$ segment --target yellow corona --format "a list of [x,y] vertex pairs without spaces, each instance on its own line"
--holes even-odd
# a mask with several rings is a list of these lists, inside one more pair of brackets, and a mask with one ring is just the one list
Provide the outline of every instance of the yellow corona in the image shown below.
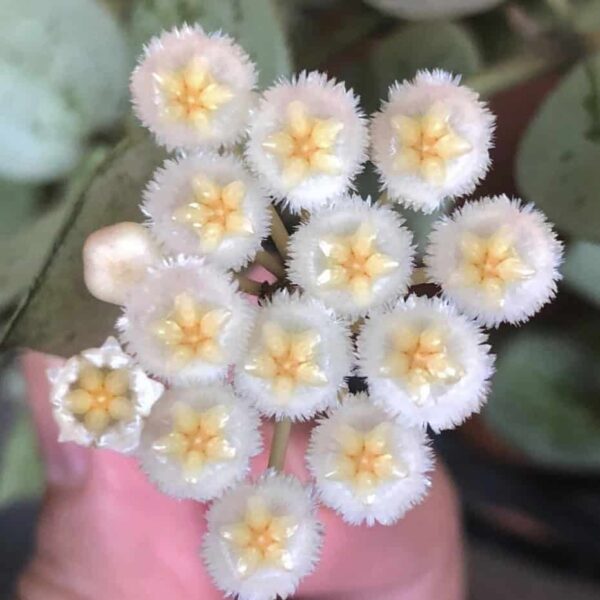
[[391,479],[404,477],[408,475],[407,465],[393,456],[390,447],[390,423],[382,423],[365,432],[360,431],[348,425],[343,425],[337,433],[336,437],[340,450],[334,469],[327,477],[350,483],[360,494],[366,494],[365,498],[369,498],[369,493],[380,484]]
[[287,331],[276,323],[268,322],[263,325],[261,345],[258,351],[245,366],[245,370],[249,373],[270,382],[274,392],[281,400],[285,400],[299,385],[320,386],[327,383],[327,378],[316,361],[316,354],[321,338],[318,332],[311,330],[297,332],[293,331]]
[[321,240],[319,247],[325,258],[325,267],[318,275],[317,281],[319,285],[346,290],[352,294],[357,303],[364,305],[370,301],[374,285],[378,279],[391,272],[399,264],[393,258],[379,251],[376,242],[376,233],[369,224],[361,224],[354,233],[346,236],[333,237]]
[[248,576],[261,567],[272,567],[288,570],[293,568],[291,557],[287,548],[288,540],[296,533],[298,526],[295,520],[285,515],[274,515],[260,496],[252,496],[248,499],[245,515],[242,521],[222,528],[221,535],[232,547],[237,557],[237,569],[241,576]]
[[283,170],[283,177],[289,186],[297,185],[308,176],[315,173],[335,174],[339,171],[341,164],[340,160],[336,157],[334,147],[339,134],[343,128],[343,124],[333,119],[321,119],[309,115],[305,105],[299,101],[292,101],[287,108],[287,122],[284,128],[266,139],[263,146],[267,151],[278,157],[281,162]]
[[460,267],[460,279],[464,284],[482,289],[494,303],[502,305],[507,285],[526,279],[534,274],[534,270],[522,260],[513,243],[510,234],[501,229],[489,237],[480,237],[471,233],[464,233],[461,242],[462,263]]
[[193,481],[207,463],[232,459],[236,453],[235,449],[226,438],[224,428],[230,416],[225,406],[217,405],[203,411],[197,411],[185,403],[176,403],[173,408],[173,424],[172,431],[164,437],[157,440],[153,446],[157,451],[174,457],[180,461],[186,478]]
[[221,84],[214,79],[204,60],[200,59],[193,59],[180,70],[169,73],[163,73],[157,76],[157,82],[163,98],[163,108],[165,117],[172,121],[188,123],[199,129],[204,130],[209,127],[211,115],[234,96],[228,87]]
[[243,182],[236,180],[221,187],[209,179],[198,175],[192,182],[193,198],[187,203],[177,208],[173,214],[173,220],[190,226],[200,238],[203,248],[207,251],[215,250],[227,236],[247,235],[253,233],[253,228],[251,222],[245,215],[243,209],[243,202],[245,194],[245,188]]
[[[444,338],[443,332],[437,327],[429,327],[419,330],[407,327],[401,327],[392,333],[391,348],[384,361],[380,371],[383,376],[397,379],[405,382],[407,386],[415,392],[428,388],[432,383],[450,383],[458,381],[462,376],[462,369],[451,359]],[[420,398],[417,393],[416,400],[418,404]]]
[[154,327],[154,335],[171,350],[172,359],[180,364],[196,359],[200,359],[210,363],[219,363],[222,359],[222,351],[219,340],[223,326],[230,317],[230,311],[224,309],[203,307],[196,303],[188,293],[182,293],[175,297],[173,311],[165,318],[156,323]]
[[449,114],[443,105],[435,103],[424,115],[411,117],[404,115],[398,115],[392,118],[392,126],[395,131],[399,147],[395,160],[395,167],[400,171],[418,174],[431,183],[440,184],[445,181],[448,161],[459,156],[463,155],[471,150],[470,143],[458,135],[452,128],[449,122]]
[[67,394],[66,401],[68,408],[84,425],[93,434],[100,435],[112,424],[130,419],[133,414],[133,407],[130,395],[129,380],[129,372],[125,369],[100,369],[87,362],[81,368],[78,379]]

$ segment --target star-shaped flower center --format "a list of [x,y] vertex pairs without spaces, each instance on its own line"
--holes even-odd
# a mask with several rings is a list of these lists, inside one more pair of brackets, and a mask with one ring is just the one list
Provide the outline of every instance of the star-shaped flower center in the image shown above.
[[420,404],[428,393],[431,385],[437,383],[443,383],[448,384],[457,382],[463,375],[462,368],[452,360],[447,349],[442,331],[436,327],[428,327],[419,331],[409,327],[402,327],[395,330],[392,334],[392,346],[380,370],[381,375],[403,381],[415,393],[415,403]]
[[194,58],[179,71],[161,73],[155,77],[162,96],[163,112],[168,119],[175,121],[188,123],[200,129],[207,129],[212,114],[233,97],[232,91],[215,80],[203,59]]
[[173,311],[155,325],[154,330],[156,337],[172,350],[172,359],[179,363],[184,363],[194,359],[200,359],[212,363],[220,363],[223,358],[219,339],[223,326],[230,317],[230,311],[222,308],[210,308],[199,306],[188,293],[181,293],[175,297]]
[[327,477],[346,482],[352,485],[359,494],[364,495],[364,500],[368,501],[374,488],[386,481],[407,476],[408,472],[407,466],[401,461],[394,457],[390,447],[391,424],[384,422],[365,432],[356,429],[348,425],[341,426],[336,434],[336,439],[339,445],[339,452],[336,463],[332,472],[327,474]]
[[371,299],[374,284],[380,278],[389,273],[398,266],[397,262],[389,256],[379,251],[376,242],[376,233],[369,224],[363,223],[351,235],[327,238],[320,241],[318,246],[325,257],[325,268],[318,276],[317,283],[321,285],[349,291],[353,295],[356,302],[361,305],[367,304]]
[[246,235],[253,233],[253,228],[251,223],[244,213],[243,204],[245,189],[243,182],[236,180],[222,187],[201,175],[192,180],[193,197],[189,202],[177,208],[174,212],[172,217],[174,221],[189,225],[198,235],[205,251],[214,251],[220,244],[225,236]]
[[481,288],[488,296],[492,302],[502,305],[507,285],[527,279],[536,272],[522,260],[515,247],[509,232],[502,228],[486,239],[469,232],[464,233],[460,245],[462,256],[462,263],[459,271],[462,282],[467,285]]
[[275,516],[262,497],[257,495],[248,498],[245,516],[242,521],[222,528],[221,535],[232,547],[237,557],[237,571],[242,576],[248,576],[260,568],[267,567],[289,570],[294,567],[288,548],[288,540],[296,533],[298,526],[296,520],[288,516]]
[[132,401],[130,396],[129,373],[126,369],[101,369],[86,361],[80,370],[77,381],[72,385],[66,397],[66,404],[75,417],[80,420],[91,433],[98,435],[104,432],[108,427],[121,421],[125,421],[131,418],[134,411]]
[[287,108],[287,124],[285,128],[267,138],[263,145],[266,150],[278,157],[282,165],[284,179],[290,187],[297,185],[308,176],[314,173],[321,173],[334,174],[340,170],[341,162],[335,154],[334,146],[339,133],[343,128],[343,123],[332,119],[322,119],[310,116],[307,112],[306,106],[301,101],[292,101]]
[[156,451],[175,457],[181,462],[185,476],[188,481],[193,482],[207,463],[229,460],[235,456],[236,452],[227,439],[224,429],[230,415],[224,405],[217,405],[201,412],[195,410],[187,404],[180,402],[173,406],[173,427],[170,433],[156,441],[153,446]]
[[319,333],[313,330],[294,332],[287,331],[275,322],[268,322],[263,325],[261,336],[261,347],[258,351],[245,366],[245,370],[250,374],[269,381],[274,392],[281,400],[287,399],[298,386],[321,386],[327,383],[327,377],[316,362],[316,352],[321,340]]
[[442,103],[434,103],[424,115],[412,117],[400,114],[392,118],[391,123],[396,133],[399,147],[395,160],[395,166],[399,171],[418,174],[428,181],[435,184],[442,184],[446,177],[447,164],[450,160],[469,152],[472,148],[469,142],[457,134],[450,125],[449,120],[450,116],[448,111]]

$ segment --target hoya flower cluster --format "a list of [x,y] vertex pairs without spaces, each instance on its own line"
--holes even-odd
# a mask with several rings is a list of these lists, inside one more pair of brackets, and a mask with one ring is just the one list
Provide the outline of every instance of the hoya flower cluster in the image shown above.
[[[146,223],[120,223],[94,233],[84,245],[84,275],[89,291],[99,299],[123,306],[116,328],[122,345],[114,339],[70,359],[53,377],[52,401],[63,439],[135,454],[150,480],[168,495],[212,503],[201,557],[219,589],[245,600],[288,598],[318,562],[322,533],[317,518],[317,499],[350,524],[392,524],[426,496],[433,460],[426,428],[436,432],[458,425],[485,403],[494,363],[484,328],[525,321],[555,294],[562,248],[545,217],[532,207],[503,196],[467,203],[434,225],[423,268],[417,273],[412,235],[399,214],[398,205],[429,212],[473,191],[489,167],[494,118],[475,92],[461,85],[459,79],[441,71],[419,72],[414,80],[393,84],[381,109],[368,124],[355,94],[320,72],[279,81],[260,95],[255,89],[257,71],[243,50],[228,37],[185,26],[151,40],[131,80],[135,113],[160,143],[176,153],[151,177],[139,204]],[[314,480],[309,486],[271,469],[256,481],[246,481],[251,458],[261,452],[260,417],[275,419],[277,432],[287,431],[283,422],[317,419],[306,459]],[[383,196],[375,201],[357,196],[352,185],[369,154],[379,173]],[[248,280],[246,268],[256,261],[281,275],[276,285],[261,286]],[[301,220],[289,238],[273,203],[285,206]],[[349,376],[363,377],[369,392],[351,394],[348,387]],[[424,277],[438,286],[439,295],[428,298],[418,284]],[[279,251],[276,256],[261,247],[270,235]],[[253,303],[241,290],[260,296]]]

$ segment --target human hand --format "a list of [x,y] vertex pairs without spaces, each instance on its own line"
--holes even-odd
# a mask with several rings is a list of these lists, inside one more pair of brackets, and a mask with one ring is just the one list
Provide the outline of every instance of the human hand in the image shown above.
[[[18,586],[18,597],[23,600],[163,600],[168,597],[183,600],[215,600],[224,597],[213,585],[200,560],[199,549],[204,530],[204,506],[196,502],[175,500],[164,495],[151,485],[137,466],[135,459],[104,450],[95,450],[57,441],[58,432],[50,410],[46,369],[57,364],[58,360],[28,351],[22,358],[29,399],[45,464],[48,483],[38,526],[37,549]],[[322,558],[315,572],[302,582],[296,597],[305,600],[457,600],[463,599],[462,558],[456,500],[453,489],[442,467],[438,464],[429,497],[393,527],[349,527],[329,509],[320,509],[320,518],[326,529]],[[293,427],[285,468],[303,480],[308,480],[304,457],[310,425],[302,424]],[[256,475],[266,468],[268,450],[253,460],[252,471]],[[272,429],[264,426],[265,448],[269,448]]]

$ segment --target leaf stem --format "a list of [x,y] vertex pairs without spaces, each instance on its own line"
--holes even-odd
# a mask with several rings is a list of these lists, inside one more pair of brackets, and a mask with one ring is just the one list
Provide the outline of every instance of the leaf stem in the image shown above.
[[255,262],[263,267],[274,275],[279,279],[285,278],[285,268],[280,256],[276,254],[263,250],[259,250],[255,257]]
[[283,469],[291,428],[291,421],[288,419],[283,419],[280,421],[276,421],[274,427],[274,432],[272,440],[268,464],[268,467],[280,471]]
[[281,257],[285,261],[287,258],[287,248],[289,236],[288,232],[279,214],[273,205],[270,206],[272,221],[272,225],[271,236],[276,247]]
[[466,85],[480,92],[483,96],[488,97],[492,96],[496,93],[532,79],[550,71],[568,60],[566,56],[553,55],[545,56],[531,54],[524,56],[517,56],[503,61],[471,77],[466,81]]
[[262,284],[258,282],[252,280],[243,275],[237,274],[234,276],[238,283],[239,288],[242,292],[256,296],[260,296],[262,289]]

